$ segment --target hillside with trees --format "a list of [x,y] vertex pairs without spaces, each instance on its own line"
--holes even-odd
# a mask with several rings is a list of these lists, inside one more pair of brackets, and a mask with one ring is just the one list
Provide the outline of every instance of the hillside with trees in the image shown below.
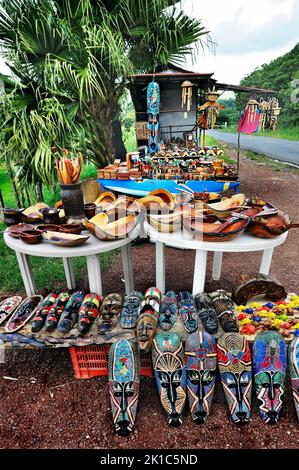
[[[291,96],[294,91],[294,87],[292,87],[292,81],[299,78],[299,42],[291,51],[267,64],[264,64],[243,78],[240,83],[241,85],[254,86],[278,91],[277,97],[283,109],[279,119],[279,127],[294,127],[299,125],[299,103],[292,103]],[[240,98],[242,101],[247,98],[243,96],[239,96],[237,101],[240,106]],[[299,91],[296,96],[299,97]],[[299,81],[297,87],[299,89]]]

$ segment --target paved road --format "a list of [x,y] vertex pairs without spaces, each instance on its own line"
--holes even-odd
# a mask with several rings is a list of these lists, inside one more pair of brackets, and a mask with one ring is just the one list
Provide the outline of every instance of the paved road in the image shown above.
[[[241,148],[251,150],[257,153],[262,154],[281,161],[294,164],[299,166],[299,141],[296,141],[265,137],[260,137],[252,135],[241,134]],[[208,134],[219,140],[220,140],[232,145],[237,146],[237,133],[228,133],[215,130],[210,130]]]

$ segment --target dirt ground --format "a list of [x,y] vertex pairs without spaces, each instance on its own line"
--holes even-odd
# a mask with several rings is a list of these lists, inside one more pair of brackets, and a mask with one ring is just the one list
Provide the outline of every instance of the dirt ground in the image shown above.
[[[142,377],[137,420],[134,432],[127,439],[116,436],[113,430],[106,377],[75,381],[68,351],[64,350],[24,351],[6,351],[6,362],[0,365],[0,448],[96,448],[101,449],[156,448],[199,448],[225,448],[232,449],[265,448],[269,449],[298,448],[299,428],[288,381],[284,401],[283,415],[276,426],[265,425],[259,417],[257,404],[254,398],[251,423],[239,428],[230,421],[222,389],[218,379],[210,417],[204,426],[194,424],[187,409],[185,413],[183,425],[176,429],[168,426],[162,412],[153,379]],[[299,171],[274,171],[242,156],[240,169],[241,191],[248,195],[257,194],[272,202],[295,219],[299,220],[298,194],[299,190]],[[299,250],[298,231],[292,229],[285,244],[275,250],[271,269],[271,273],[286,286],[289,291],[298,292],[298,254]],[[224,254],[222,279],[217,282],[211,280],[212,258],[208,260],[206,292],[222,287],[229,290],[236,275],[242,271],[258,271],[260,259],[260,253],[251,253],[244,255]],[[166,289],[191,289],[194,258],[193,252],[167,248],[167,284]],[[155,282],[154,246],[148,243],[133,247],[136,288],[143,291]],[[123,291],[121,259],[117,258],[113,266],[104,272],[104,291]],[[6,380],[4,376],[15,377],[18,381]]]

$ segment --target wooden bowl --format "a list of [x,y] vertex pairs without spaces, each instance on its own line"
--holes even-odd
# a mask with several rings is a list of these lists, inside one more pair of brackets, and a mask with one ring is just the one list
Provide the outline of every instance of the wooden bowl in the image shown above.
[[31,230],[35,229],[35,226],[31,224],[20,223],[18,224],[9,226],[9,227],[7,230],[8,234],[12,237],[18,239],[20,234],[21,233],[25,231]]
[[169,213],[171,214],[161,215],[148,215],[147,218],[148,223],[155,229],[160,232],[165,233],[172,233],[177,231],[181,229],[182,225],[182,215],[179,213]]
[[[241,219],[227,227],[221,232],[215,232],[212,226],[215,225],[215,228],[217,228],[217,224],[207,224],[202,222],[202,220],[194,220],[184,221],[184,227],[190,232],[194,235],[194,238],[204,241],[211,242],[220,242],[229,241],[242,234],[246,229],[250,221],[245,219]],[[212,231],[208,231],[209,228]]]
[[78,235],[82,232],[83,228],[81,224],[77,224],[74,223],[70,224],[64,224],[59,226],[58,228],[61,233],[75,234],[79,234]]
[[41,224],[43,225],[39,225],[36,227],[37,229],[43,231],[41,232],[49,231],[53,231],[58,232],[59,230],[59,226],[54,224]]
[[97,225],[87,220],[84,221],[84,224],[89,231],[96,237],[102,241],[109,241],[118,239],[123,238],[127,238],[135,228],[139,221],[139,217],[129,215],[123,218],[111,223],[104,223],[101,225]]
[[12,226],[17,224],[22,221],[21,216],[22,210],[6,207],[4,209],[3,207],[4,222],[6,225],[7,226]]
[[22,232],[19,234],[19,238],[24,242],[28,244],[37,244],[41,242],[42,238],[42,233],[44,233],[40,230],[35,230],[26,230]]

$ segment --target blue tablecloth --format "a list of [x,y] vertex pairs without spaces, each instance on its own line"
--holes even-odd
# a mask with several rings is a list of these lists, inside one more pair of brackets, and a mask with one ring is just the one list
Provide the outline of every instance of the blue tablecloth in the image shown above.
[[[177,189],[178,184],[171,180],[146,180],[138,182],[136,181],[126,180],[122,181],[109,179],[97,179],[102,187],[107,190],[111,190],[116,192],[134,196],[138,196],[142,197],[147,195],[151,191],[158,188],[163,188],[168,190],[172,193],[180,193]],[[201,192],[205,191],[218,193],[232,188],[237,193],[240,182],[210,181],[189,181],[185,184],[194,191],[197,192]]]

